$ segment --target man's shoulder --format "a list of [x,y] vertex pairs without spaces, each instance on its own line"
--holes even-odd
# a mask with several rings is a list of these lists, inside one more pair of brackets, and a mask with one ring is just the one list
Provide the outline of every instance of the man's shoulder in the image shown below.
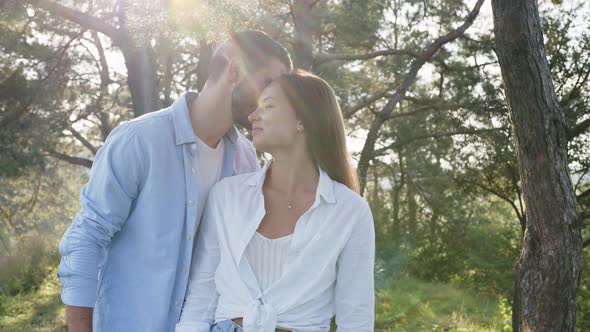
[[112,136],[129,134],[130,135],[139,135],[145,141],[161,141],[166,137],[173,137],[174,129],[171,116],[171,112],[169,108],[166,108],[161,110],[149,113],[136,118],[125,121],[118,125],[111,134]]
[[157,134],[162,132],[165,128],[173,129],[172,113],[170,108],[165,108],[160,110],[149,113],[143,115],[128,121],[128,125],[135,127],[143,133],[152,134]]

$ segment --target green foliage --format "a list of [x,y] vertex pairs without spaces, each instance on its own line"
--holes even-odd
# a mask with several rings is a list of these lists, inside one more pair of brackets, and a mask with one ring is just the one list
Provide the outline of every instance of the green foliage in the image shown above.
[[507,299],[511,297],[511,291],[513,287],[513,267],[519,253],[520,245],[520,230],[514,223],[502,226],[501,222],[494,223],[488,222],[477,223],[467,226],[462,246],[453,249],[457,250],[451,255],[462,262],[460,269],[453,274],[450,280],[455,284],[474,289],[483,293],[504,295]]
[[510,298],[513,279],[513,266],[519,252],[519,228],[508,219],[507,223],[500,220],[478,220],[479,216],[472,216],[470,220],[458,224],[454,227],[441,233],[434,239],[422,239],[412,254],[408,269],[411,275],[426,280],[434,280],[451,283],[472,289],[483,294],[500,295]]
[[376,331],[508,331],[502,323],[502,301],[496,298],[479,294],[447,284],[426,282],[415,279],[402,278],[392,280],[389,287],[379,290],[376,295]]
[[54,51],[50,43],[42,43],[27,36],[35,32],[34,26],[23,5],[11,1],[0,3],[0,75],[0,177],[13,177],[21,175],[27,170],[37,168],[43,165],[47,149],[57,144],[59,133],[65,128],[69,114],[62,101],[65,95],[67,82],[65,78],[71,69],[73,64],[70,58],[60,50]]
[[56,246],[56,240],[63,232],[72,220],[79,207],[78,198],[82,184],[87,180],[87,175],[83,169],[64,163],[57,163],[46,164],[45,169],[34,172],[29,172],[25,175],[14,178],[0,178],[0,245],[7,256],[15,250],[14,245],[21,245],[20,238],[27,239],[31,237],[47,240],[46,245]]
[[46,273],[42,282],[35,292],[21,293],[15,296],[9,297],[0,294],[0,331],[5,332],[66,332],[65,319],[65,311],[59,295],[60,288],[59,279],[55,278],[57,267],[52,265],[49,269],[45,269]]
[[44,240],[38,237],[25,237],[20,238],[10,254],[1,256],[0,259],[0,293],[4,296],[14,296],[21,293],[27,293],[37,290],[46,277],[50,267],[56,266],[59,260],[59,256],[54,248],[50,249]]
[[322,18],[322,23],[323,33],[326,37],[325,50],[338,50],[338,52],[361,48],[366,50],[374,47],[380,40],[378,32],[383,23],[383,13],[388,1],[380,0],[359,1],[349,0],[345,0],[340,2],[337,6],[332,6],[331,11],[326,13]]

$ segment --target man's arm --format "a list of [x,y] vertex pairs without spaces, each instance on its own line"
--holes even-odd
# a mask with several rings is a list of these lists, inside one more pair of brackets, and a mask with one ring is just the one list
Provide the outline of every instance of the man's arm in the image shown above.
[[67,321],[68,331],[73,332],[92,332],[92,326],[93,308],[70,306],[66,305],[66,317]]
[[71,331],[87,331],[87,327],[92,328],[92,309],[95,305],[98,287],[98,263],[103,254],[103,250],[110,242],[115,233],[119,231],[128,217],[132,204],[139,192],[145,173],[142,146],[134,127],[127,124],[115,128],[98,152],[94,161],[89,180],[82,190],[80,197],[81,208],[60,242],[59,251],[62,258],[57,272],[61,282],[61,297],[66,306],[68,323]]

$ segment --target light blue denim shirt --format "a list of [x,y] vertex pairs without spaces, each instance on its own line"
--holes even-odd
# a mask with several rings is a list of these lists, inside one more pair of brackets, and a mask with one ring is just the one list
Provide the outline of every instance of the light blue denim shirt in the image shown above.
[[[197,220],[198,182],[190,160],[198,157],[195,134],[192,128],[185,93],[170,107],[124,123],[114,129],[96,155],[88,184],[83,187],[80,197],[81,208],[59,244],[59,251],[62,257],[58,272],[62,285],[61,295],[64,303],[73,306],[94,307],[93,331],[172,331],[180,316],[188,280],[194,238],[200,221]],[[233,128],[224,137],[225,148],[221,178],[260,169],[254,149],[249,140]]]

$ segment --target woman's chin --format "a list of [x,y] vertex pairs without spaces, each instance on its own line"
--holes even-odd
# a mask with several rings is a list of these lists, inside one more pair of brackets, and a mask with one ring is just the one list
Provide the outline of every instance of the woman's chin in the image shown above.
[[269,146],[261,139],[256,137],[254,137],[252,141],[253,144],[257,151],[267,153],[268,151]]

